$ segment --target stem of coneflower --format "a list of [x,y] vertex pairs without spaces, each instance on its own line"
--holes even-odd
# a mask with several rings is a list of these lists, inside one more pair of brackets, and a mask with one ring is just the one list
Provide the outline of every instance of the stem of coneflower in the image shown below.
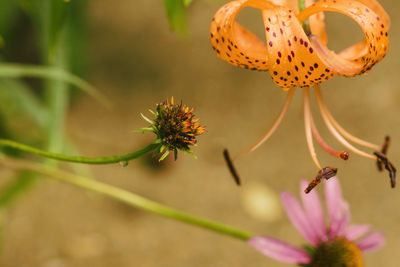
[[96,157],[92,158],[88,157],[76,156],[67,155],[46,151],[13,141],[12,140],[0,139],[0,147],[8,147],[29,153],[53,159],[58,160],[78,163],[91,164],[103,164],[120,163],[124,163],[137,158],[160,147],[161,141],[158,139],[145,147],[137,151],[122,155],[117,156],[103,157]]
[[166,206],[140,196],[128,191],[91,179],[82,176],[76,175],[41,164],[34,163],[24,160],[18,160],[5,157],[0,155],[0,165],[10,168],[28,170],[42,175],[49,178],[71,184],[90,191],[95,192],[121,202],[125,203],[130,206],[154,213],[174,220],[179,221],[216,232],[242,240],[246,241],[254,235],[227,225],[216,222],[191,215]]

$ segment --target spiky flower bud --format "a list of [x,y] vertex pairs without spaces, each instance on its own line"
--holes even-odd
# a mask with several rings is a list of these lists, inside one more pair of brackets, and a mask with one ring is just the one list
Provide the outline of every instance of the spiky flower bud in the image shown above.
[[[160,141],[160,152],[162,152],[166,149],[165,153],[161,156],[160,160],[162,160],[168,155],[170,151],[174,151],[176,160],[178,150],[179,150],[193,154],[190,147],[196,144],[196,137],[205,132],[205,127],[200,125],[199,119],[193,114],[194,109],[182,104],[175,104],[173,96],[170,101],[167,100],[157,105],[155,112],[150,110],[150,111],[154,116],[154,120],[151,120],[143,116],[145,120],[151,123],[151,129],[157,136]],[[148,129],[146,127],[142,130]]]

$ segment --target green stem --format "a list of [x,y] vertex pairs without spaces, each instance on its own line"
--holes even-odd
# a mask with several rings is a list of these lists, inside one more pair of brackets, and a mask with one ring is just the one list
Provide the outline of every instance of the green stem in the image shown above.
[[179,221],[226,235],[245,241],[246,241],[254,235],[227,225],[216,222],[191,215],[166,206],[140,196],[125,190],[81,176],[76,175],[35,163],[3,157],[0,157],[0,164],[16,169],[22,169],[32,171],[46,176],[50,178],[68,183],[84,189],[104,195],[116,200],[123,202],[131,206],[175,220]]
[[55,153],[43,150],[13,141],[12,140],[0,139],[0,146],[12,148],[33,154],[49,158],[58,160],[78,163],[91,164],[106,164],[124,162],[137,158],[145,154],[158,148],[160,143],[158,139],[152,143],[145,147],[137,151],[122,155],[117,156],[103,157],[97,157],[93,158],[87,157],[66,155],[58,153]]
[[[308,18],[307,20],[303,21],[302,25],[305,32],[307,36],[311,35],[311,31],[309,23],[309,22]],[[298,0],[299,6],[299,10],[300,12],[306,8],[305,4],[305,0]]]
[[299,10],[300,12],[305,9],[305,0],[298,0]]

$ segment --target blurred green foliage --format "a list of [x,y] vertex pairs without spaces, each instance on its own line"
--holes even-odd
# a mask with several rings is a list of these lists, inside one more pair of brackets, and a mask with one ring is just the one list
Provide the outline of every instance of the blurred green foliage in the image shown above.
[[186,17],[186,13],[185,8],[193,1],[191,0],[164,0],[164,2],[167,14],[171,29],[176,31],[181,34],[186,34],[187,30]]
[[[64,135],[64,123],[65,115],[70,104],[71,92],[68,82],[85,91],[104,103],[108,102],[92,86],[72,73],[81,75],[85,69],[86,19],[85,21],[87,1],[83,0],[0,0],[0,138],[12,139],[37,146],[56,152],[67,152],[73,154],[79,154],[74,146]],[[37,177],[32,172],[16,172],[12,180],[0,188],[0,208],[1,216],[8,206],[34,185]],[[192,0],[164,0],[167,15],[171,29],[183,35],[187,33],[186,16],[186,8]],[[14,157],[23,157],[23,154],[5,148],[2,152]],[[88,176],[87,167],[73,167],[75,172]],[[46,79],[34,82],[31,77]],[[47,164],[53,165],[55,161],[46,161]],[[20,62],[18,64],[8,62]]]
[[[70,152],[74,147],[66,141],[64,135],[64,118],[70,102],[70,90],[67,83],[71,83],[82,89],[85,88],[97,94],[92,86],[75,75],[70,74],[72,69],[76,73],[83,69],[84,56],[85,28],[84,15],[87,1],[43,0],[0,0],[0,104],[0,138],[8,138],[62,152],[67,145]],[[35,176],[28,172],[19,172],[11,181],[0,189],[0,208],[3,208],[10,203],[34,184]],[[13,156],[23,156],[15,151],[4,150],[3,152]],[[33,81],[25,77],[45,78],[45,81]],[[11,64],[10,61],[23,62],[23,64]],[[48,164],[55,164],[49,160]]]

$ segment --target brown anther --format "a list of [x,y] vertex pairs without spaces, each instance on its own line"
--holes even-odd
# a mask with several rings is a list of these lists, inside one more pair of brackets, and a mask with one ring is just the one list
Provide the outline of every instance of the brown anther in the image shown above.
[[226,162],[228,166],[229,170],[233,177],[237,185],[239,186],[241,185],[241,181],[239,176],[234,166],[228,151],[229,150],[225,149],[223,151],[223,155]]
[[331,178],[337,174],[337,168],[331,167],[325,167],[318,171],[318,172],[315,178],[310,182],[308,186],[304,191],[307,194],[315,187],[320,183],[322,179],[326,179],[327,180]]
[[340,151],[339,157],[344,160],[348,160],[349,156],[349,153],[346,151],[342,151],[341,153]]
[[[390,136],[385,136],[385,139],[381,149],[381,153],[386,156],[388,151],[389,145],[390,147],[391,140]],[[383,171],[383,164],[382,164],[383,162],[379,160],[379,156],[377,159],[377,166],[379,171]]]
[[376,157],[377,155],[377,162],[378,162],[380,166],[384,166],[385,168],[389,173],[390,180],[391,184],[391,187],[394,188],[396,184],[396,169],[393,165],[388,159],[386,155],[380,152],[375,152],[373,153]]

